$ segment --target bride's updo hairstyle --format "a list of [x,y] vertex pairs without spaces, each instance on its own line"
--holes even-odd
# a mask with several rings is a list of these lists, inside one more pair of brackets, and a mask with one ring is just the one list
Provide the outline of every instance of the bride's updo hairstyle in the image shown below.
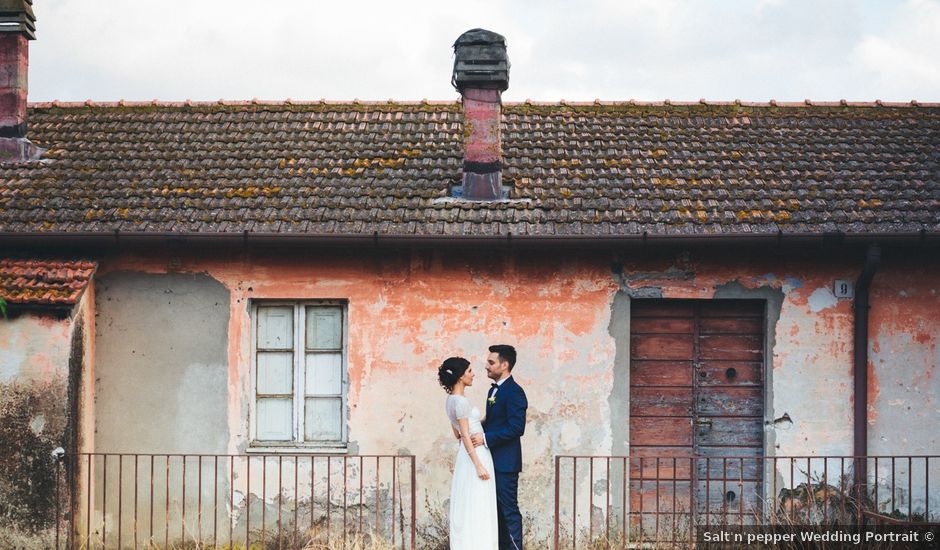
[[450,357],[445,360],[439,368],[438,373],[439,382],[448,394],[452,393],[454,386],[466,371],[470,364],[469,361],[461,357]]

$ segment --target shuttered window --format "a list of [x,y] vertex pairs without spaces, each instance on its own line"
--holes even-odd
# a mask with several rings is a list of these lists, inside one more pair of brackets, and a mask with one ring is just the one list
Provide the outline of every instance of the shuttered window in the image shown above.
[[346,374],[346,342],[345,303],[331,301],[277,302],[255,302],[252,307],[253,329],[253,383],[254,401],[252,427],[253,443],[263,445],[343,445],[346,440],[345,416],[347,379]]

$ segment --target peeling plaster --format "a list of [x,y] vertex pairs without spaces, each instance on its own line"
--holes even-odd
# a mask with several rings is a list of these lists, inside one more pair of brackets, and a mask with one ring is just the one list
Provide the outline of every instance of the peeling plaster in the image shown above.
[[227,399],[229,384],[225,359],[228,342],[229,293],[219,282],[204,274],[111,272],[103,275],[98,274],[96,291],[97,333],[95,399],[97,452],[155,452],[225,453],[229,435]]
[[16,314],[0,319],[0,447],[4,456],[0,463],[0,506],[3,516],[0,520],[0,538],[10,545],[18,539],[24,547],[44,547],[41,538],[36,534],[55,525],[56,503],[56,465],[48,459],[50,451],[57,447],[69,448],[75,421],[70,403],[70,363],[81,363],[82,345],[73,346],[73,334],[80,335],[81,320],[64,316],[65,312],[33,311],[24,307]]
[[68,319],[54,319],[46,315],[26,313],[10,319],[0,319],[0,376],[0,383],[34,381],[47,381],[60,374],[62,370],[67,368],[72,324]]
[[[552,499],[553,455],[576,451],[610,453],[610,408],[604,404],[612,385],[615,343],[608,332],[611,299],[619,286],[610,278],[608,257],[583,256],[515,258],[498,254],[481,259],[453,252],[418,252],[403,254],[377,252],[374,256],[333,252],[290,257],[262,254],[235,260],[218,255],[181,259],[182,269],[199,271],[222,283],[229,293],[228,352],[228,429],[231,434],[230,453],[244,449],[250,356],[248,304],[251,297],[300,299],[341,298],[349,302],[349,427],[351,452],[378,453],[401,451],[417,455],[422,487],[431,487],[432,497],[443,496],[449,487],[450,463],[457,449],[443,412],[444,393],[435,382],[434,371],[442,359],[451,355],[465,355],[478,371],[478,384],[467,392],[472,402],[483,404],[488,383],[480,376],[488,344],[509,343],[516,345],[520,356],[514,375],[529,395],[529,421],[523,441],[524,469],[519,490],[527,502],[537,503]],[[162,260],[156,255],[151,258],[123,259],[99,267],[99,274],[117,271],[160,272]],[[605,426],[603,430],[586,430],[584,426]]]
[[[760,298],[768,301],[767,324],[765,414],[770,421],[775,411],[788,411],[794,423],[781,434],[782,426],[767,425],[766,454],[850,453],[852,441],[851,360],[852,313],[850,300],[827,304],[822,293],[813,298],[814,304],[828,306],[812,311],[806,289],[826,289],[835,278],[852,278],[858,264],[854,258],[840,258],[836,253],[820,258],[802,257],[782,260],[766,256],[740,257],[729,250],[726,254],[672,255],[664,253],[655,259],[625,261],[623,267],[625,292],[633,297],[692,298],[697,299],[740,298]],[[695,275],[690,279],[657,278],[650,265],[659,263],[663,272],[676,264]],[[630,273],[642,273],[643,288],[632,288]]]
[[940,284],[936,274],[940,262],[906,258],[900,262],[889,263],[880,269],[872,283],[869,356],[870,381],[869,392],[869,450],[873,453],[914,454],[936,454],[940,448],[940,435],[935,428],[940,422],[940,349],[940,297],[934,291]]
[[612,454],[626,456],[629,450],[630,355],[630,295],[625,291],[620,291],[615,295],[611,305],[609,332],[615,343],[615,350],[613,378],[613,383],[607,400],[611,415],[610,421],[612,426],[623,426],[622,432],[612,433]]
[[808,302],[810,309],[813,313],[818,313],[823,310],[836,305],[839,301],[828,287],[824,287],[822,288],[817,288],[809,297]]
[[[433,371],[444,357],[463,354],[480,371],[487,344],[502,342],[516,344],[521,359],[514,374],[530,396],[529,422],[523,442],[524,467],[519,496],[535,512],[552,498],[552,456],[566,453],[617,454],[628,451],[630,299],[639,297],[716,299],[721,298],[759,298],[767,301],[767,454],[844,454],[852,446],[851,301],[835,300],[828,291],[834,278],[854,279],[859,268],[857,258],[834,255],[779,258],[769,254],[744,258],[734,252],[704,256],[649,253],[632,257],[611,277],[609,255],[583,253],[560,257],[495,252],[481,257],[446,251],[378,251],[362,254],[317,251],[288,257],[274,252],[183,257],[181,269],[202,272],[222,283],[230,294],[227,352],[229,449],[235,451],[244,446],[250,357],[248,302],[251,297],[300,299],[343,298],[350,302],[350,428],[355,450],[366,453],[405,452],[418,456],[418,475],[432,499],[446,497],[455,445],[442,412],[444,395],[433,379]],[[875,278],[872,318],[897,319],[888,333],[911,332],[911,341],[873,338],[873,361],[897,346],[931,346],[940,330],[935,301],[924,305],[924,322],[903,321],[909,305],[898,289],[921,301],[935,283],[927,277],[908,279],[888,297],[876,295],[886,268]],[[121,258],[98,270],[128,269],[160,273],[166,260],[156,253],[149,257]],[[917,365],[911,375],[935,393],[937,352],[912,358]],[[873,402],[879,410],[913,398],[877,393]],[[478,374],[478,385],[467,392],[472,402],[482,404],[487,384]],[[923,409],[928,418],[936,418],[940,403]],[[889,415],[876,417],[873,433]],[[771,422],[786,415],[791,421]]]

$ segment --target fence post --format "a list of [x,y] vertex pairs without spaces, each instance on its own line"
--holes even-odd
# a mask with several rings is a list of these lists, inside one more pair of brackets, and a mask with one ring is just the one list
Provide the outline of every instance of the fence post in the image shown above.
[[55,548],[58,550],[60,546],[60,527],[61,509],[60,486],[60,479],[62,472],[62,462],[65,452],[62,447],[58,447],[51,452],[55,464],[54,468],[55,476],[55,515],[54,519],[55,525]]
[[560,476],[559,472],[560,456],[556,455],[555,458],[555,476],[554,499],[554,550],[558,550],[559,546],[559,523],[560,519],[559,514],[560,510],[559,503],[560,496],[559,491],[559,486]]

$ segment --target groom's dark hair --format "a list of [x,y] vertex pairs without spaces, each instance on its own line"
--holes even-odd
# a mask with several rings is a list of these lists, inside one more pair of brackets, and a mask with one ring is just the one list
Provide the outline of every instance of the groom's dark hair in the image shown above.
[[514,347],[510,345],[492,345],[487,349],[491,352],[499,354],[500,359],[508,362],[510,371],[512,370],[515,364],[517,355]]

